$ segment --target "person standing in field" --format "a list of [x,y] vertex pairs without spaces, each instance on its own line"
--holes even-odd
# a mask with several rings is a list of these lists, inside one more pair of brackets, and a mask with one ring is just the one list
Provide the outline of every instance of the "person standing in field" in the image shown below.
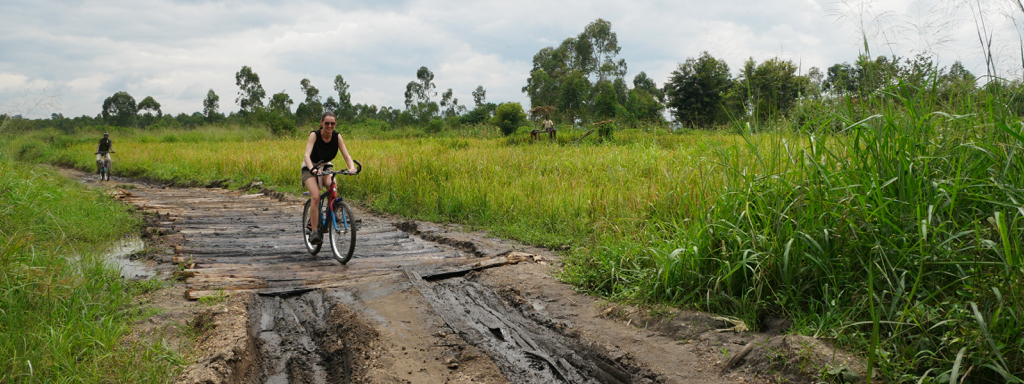
[[109,138],[109,133],[103,133],[103,137],[99,140],[97,149],[96,153],[97,175],[101,172],[104,160],[109,161],[111,160],[110,154],[112,146],[112,142]]
[[[342,138],[335,130],[337,119],[333,112],[324,112],[320,122],[320,129],[310,132],[305,148],[303,164],[301,171],[301,181],[310,193],[310,208],[309,217],[314,218],[318,217],[319,205],[320,185],[327,186],[330,182],[329,176],[323,176],[322,173],[333,169],[332,161],[340,151],[346,163],[349,172],[356,173],[356,168],[352,159]],[[321,235],[318,230],[319,222],[313,218],[307,225],[313,230],[309,241],[314,244],[322,243]],[[326,162],[316,169],[313,168],[320,161]],[[318,175],[321,179],[319,186],[316,179]]]

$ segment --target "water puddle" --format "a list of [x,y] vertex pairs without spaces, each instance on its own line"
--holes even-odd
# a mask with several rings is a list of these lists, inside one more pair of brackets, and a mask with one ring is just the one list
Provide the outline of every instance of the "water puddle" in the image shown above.
[[149,278],[155,275],[155,272],[138,261],[131,260],[131,256],[145,248],[145,244],[138,236],[132,236],[113,244],[103,256],[106,261],[120,270],[121,277],[127,279],[142,279]]

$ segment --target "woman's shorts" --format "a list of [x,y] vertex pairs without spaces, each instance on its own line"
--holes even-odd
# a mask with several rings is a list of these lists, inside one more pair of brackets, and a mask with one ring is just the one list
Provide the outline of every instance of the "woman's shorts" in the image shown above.
[[[304,187],[307,180],[316,177],[312,173],[307,167],[303,166],[301,170],[301,182]],[[319,167],[323,171],[333,171],[333,164],[326,164]]]

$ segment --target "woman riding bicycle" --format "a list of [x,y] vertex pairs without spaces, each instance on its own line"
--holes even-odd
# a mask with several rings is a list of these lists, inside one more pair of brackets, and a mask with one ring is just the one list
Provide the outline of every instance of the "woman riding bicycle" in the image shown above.
[[[336,123],[336,118],[333,112],[328,111],[324,113],[320,121],[320,129],[309,134],[305,149],[303,165],[301,171],[301,179],[303,184],[309,192],[311,199],[309,217],[318,217],[319,205],[320,185],[326,185],[330,184],[329,176],[322,176],[321,172],[332,170],[334,166],[329,162],[334,159],[340,150],[350,173],[357,172],[356,167],[340,135],[335,131]],[[309,243],[318,244],[322,242],[321,234],[318,230],[318,220],[312,220],[308,224],[312,230]],[[320,161],[326,162],[318,169],[311,169]],[[319,174],[321,178],[319,186],[316,177]]]

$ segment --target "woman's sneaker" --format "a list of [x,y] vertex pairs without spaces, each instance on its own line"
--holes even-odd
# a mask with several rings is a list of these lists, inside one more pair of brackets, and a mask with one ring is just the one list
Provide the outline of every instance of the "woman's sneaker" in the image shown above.
[[315,232],[311,234],[309,239],[310,243],[315,245],[318,244],[322,244],[322,236],[320,232]]

